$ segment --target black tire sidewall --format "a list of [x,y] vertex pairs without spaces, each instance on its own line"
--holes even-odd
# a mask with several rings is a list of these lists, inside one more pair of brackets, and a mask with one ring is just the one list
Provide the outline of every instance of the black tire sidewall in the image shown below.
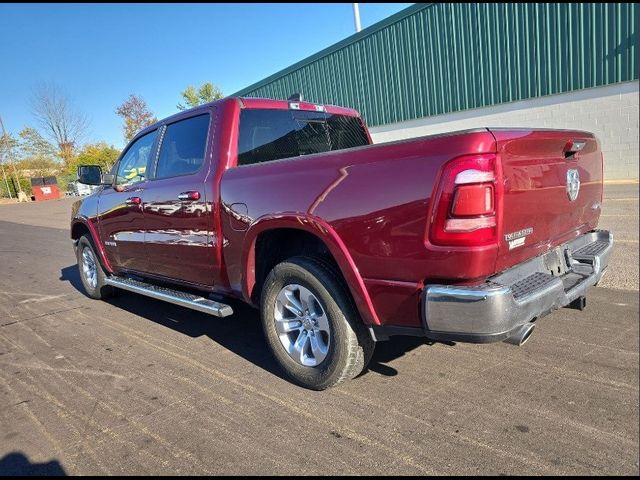
[[[80,278],[84,288],[88,296],[94,299],[100,299],[105,296],[103,290],[105,288],[104,281],[105,276],[100,264],[99,258],[91,241],[85,236],[84,236],[79,239],[76,253],[77,253],[77,260]],[[82,267],[82,254],[85,248],[90,248],[96,262],[97,274],[97,284],[95,288],[90,285],[84,275]]]
[[[352,313],[350,304],[336,281],[329,276],[326,271],[306,259],[294,258],[280,264],[275,267],[266,279],[261,300],[261,318],[265,335],[271,351],[289,378],[299,385],[309,388],[320,390],[335,383],[336,377],[340,377],[345,364],[349,361],[350,349],[357,338],[345,315]],[[276,330],[274,314],[277,295],[283,287],[291,284],[298,284],[310,290],[320,302],[326,314],[331,330],[331,339],[327,356],[321,364],[315,367],[309,367],[299,364],[290,356],[281,342]]]

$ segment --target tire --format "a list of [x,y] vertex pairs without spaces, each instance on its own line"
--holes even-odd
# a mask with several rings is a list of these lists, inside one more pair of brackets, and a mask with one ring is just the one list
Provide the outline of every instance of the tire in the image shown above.
[[[101,265],[92,240],[88,235],[84,235],[79,239],[76,250],[77,262],[82,283],[87,295],[91,298],[96,299],[105,299],[111,297],[115,294],[115,289],[111,286],[104,283],[106,275]],[[95,271],[95,279],[89,273],[91,269],[90,264],[93,260]]]
[[354,305],[351,296],[339,275],[331,266],[315,258],[297,256],[276,265],[266,278],[261,297],[260,307],[262,324],[269,348],[287,377],[300,386],[314,390],[323,390],[355,377],[361,373],[372,356],[375,346]]

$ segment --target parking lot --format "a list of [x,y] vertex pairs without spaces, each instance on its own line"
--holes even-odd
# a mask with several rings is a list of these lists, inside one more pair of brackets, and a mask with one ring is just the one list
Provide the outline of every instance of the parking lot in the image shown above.
[[298,388],[282,378],[265,345],[256,310],[234,303],[235,315],[219,319],[126,292],[108,302],[92,301],[83,294],[68,233],[71,199],[0,207],[0,474],[39,473],[99,474],[497,474],[639,474],[638,184],[607,185],[601,227],[614,231],[616,245],[610,269],[600,286],[590,291],[585,312],[564,309],[542,319],[528,344],[519,348],[503,343],[487,345],[445,344],[402,338],[379,344],[368,371],[359,378],[323,393]]

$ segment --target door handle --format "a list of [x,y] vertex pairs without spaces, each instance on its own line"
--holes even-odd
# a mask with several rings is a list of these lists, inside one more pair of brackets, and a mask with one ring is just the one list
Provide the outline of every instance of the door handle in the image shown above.
[[126,199],[125,203],[128,205],[139,205],[142,203],[142,199],[140,197],[134,196]]
[[180,200],[187,201],[195,201],[200,199],[200,193],[197,191],[186,191],[188,192],[183,192],[178,195],[178,199]]

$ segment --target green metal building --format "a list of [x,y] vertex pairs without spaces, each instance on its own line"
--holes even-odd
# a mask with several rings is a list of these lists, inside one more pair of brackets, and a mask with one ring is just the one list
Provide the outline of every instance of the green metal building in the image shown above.
[[[302,92],[307,101],[352,107],[358,110],[372,129],[374,139],[383,141],[436,132],[442,126],[460,121],[461,113],[465,122],[451,126],[478,126],[477,121],[493,116],[494,125],[512,119],[523,127],[523,110],[548,107],[551,111],[534,114],[540,121],[536,126],[546,126],[544,117],[558,117],[552,111],[554,105],[579,102],[577,107],[589,115],[589,105],[582,105],[585,101],[601,111],[600,100],[609,97],[618,98],[625,117],[635,112],[623,107],[629,105],[629,95],[637,117],[638,93],[638,5],[631,3],[514,3],[504,4],[464,3],[431,3],[414,5],[350,37],[240,91],[236,95],[285,99],[294,92]],[[635,175],[637,179],[638,135],[635,123],[635,140]],[[562,128],[584,128],[585,125],[572,125],[570,116]],[[607,137],[608,133],[592,128],[601,137]],[[620,168],[614,176],[623,174],[629,168]],[[620,138],[614,138],[610,145],[620,145]]]

